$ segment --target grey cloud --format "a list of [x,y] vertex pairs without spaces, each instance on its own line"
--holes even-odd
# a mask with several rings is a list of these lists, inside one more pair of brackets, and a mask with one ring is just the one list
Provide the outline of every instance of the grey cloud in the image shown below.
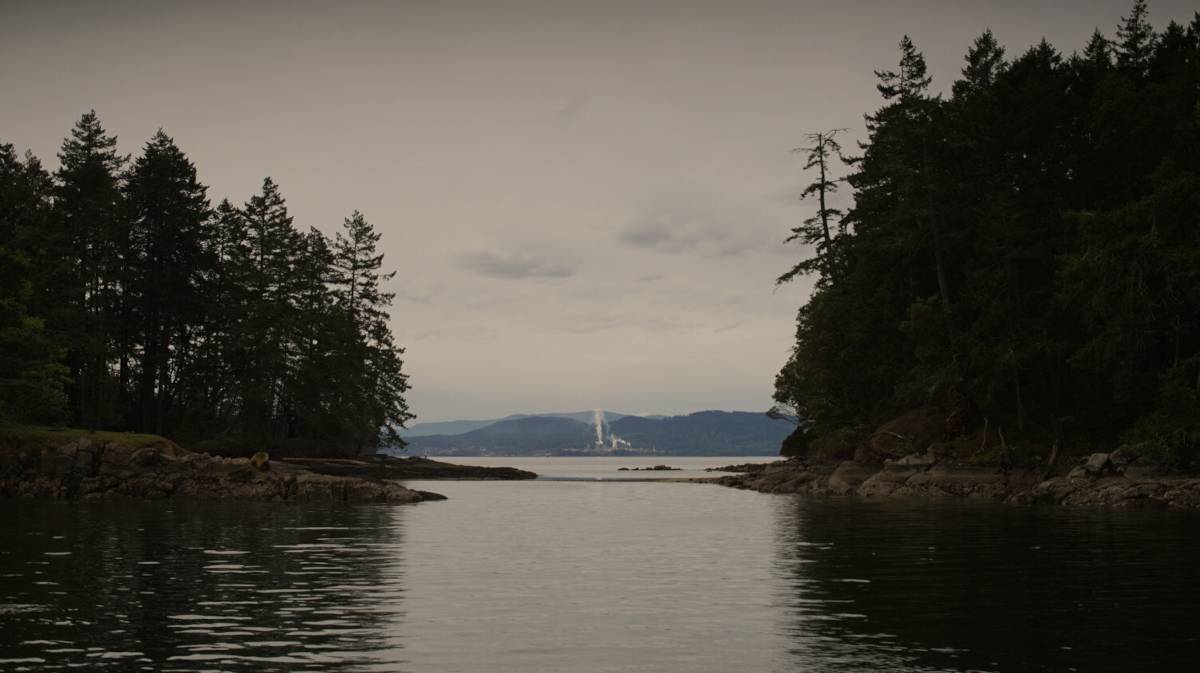
[[572,261],[543,254],[525,251],[512,253],[500,253],[488,251],[460,255],[459,262],[461,267],[487,277],[500,279],[521,280],[544,278],[562,278],[572,276],[576,271],[578,264]]
[[642,214],[620,232],[619,240],[628,245],[671,254],[694,252],[712,257],[734,257],[751,250],[766,250],[777,241],[769,235],[770,228],[763,226],[759,215],[750,208],[745,208],[743,213],[725,206],[702,212],[690,208],[660,209]]

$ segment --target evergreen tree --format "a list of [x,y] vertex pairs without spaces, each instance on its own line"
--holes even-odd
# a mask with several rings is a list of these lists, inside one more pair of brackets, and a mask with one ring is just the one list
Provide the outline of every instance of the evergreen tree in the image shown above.
[[1145,0],[1136,0],[1129,15],[1122,18],[1122,22],[1117,31],[1117,46],[1116,53],[1118,66],[1138,76],[1144,75],[1149,65],[1151,56],[1155,49],[1156,37],[1153,28],[1149,22],[1149,13]]
[[954,83],[952,89],[955,98],[961,100],[988,91],[1007,67],[1004,57],[1006,51],[999,44],[991,30],[987,30],[976,38],[966,57],[967,62],[962,71],[962,78]]
[[357,338],[347,360],[351,374],[345,389],[358,399],[341,400],[349,409],[357,410],[357,416],[348,420],[352,440],[359,451],[372,450],[381,441],[403,446],[397,431],[411,418],[404,396],[409,387],[407,375],[402,372],[404,349],[397,346],[387,323],[388,311],[395,294],[382,290],[382,283],[393,279],[395,272],[382,272],[383,253],[376,251],[381,236],[356,210],[343,224],[343,230],[336,235],[333,247],[332,284],[338,306]]
[[122,216],[121,174],[127,158],[116,153],[116,138],[107,134],[93,110],[83,115],[63,144],[59,155],[60,167],[57,173],[55,230],[48,247],[49,262],[56,270],[46,286],[47,321],[52,330],[64,335],[74,384],[71,391],[76,423],[95,429],[112,419],[112,389],[109,366],[113,338],[116,328],[115,313],[120,290],[119,281],[123,255],[128,245],[128,231]]
[[1026,461],[1038,460],[1035,446],[1059,445],[1071,417],[1092,447],[1135,440],[1175,465],[1193,464],[1200,455],[1200,223],[1200,16],[1187,28],[1173,23],[1158,35],[1149,26],[1145,3],[1138,1],[1123,22],[1115,44],[1097,31],[1082,52],[1066,60],[1044,40],[1010,63],[989,31],[975,39],[949,101],[928,94],[929,78],[911,40],[902,40],[900,69],[879,73],[884,106],[867,118],[868,136],[848,181],[854,189],[836,275],[819,285],[798,315],[795,347],[777,377],[775,401],[803,418],[803,436],[788,441],[789,452],[861,436],[904,413],[945,415],[945,428],[933,433],[942,452],[971,447],[964,460],[998,444],[1009,466],[1020,447]]
[[296,318],[295,302],[296,286],[293,270],[302,242],[276,184],[268,177],[263,182],[262,193],[251,198],[242,209],[246,230],[246,259],[236,261],[235,266],[243,268],[247,294],[246,313],[243,333],[247,369],[243,372],[242,409],[242,428],[252,436],[280,436],[284,434],[284,384],[293,374],[295,363],[294,353],[289,351]]
[[785,239],[785,243],[798,239],[803,245],[813,246],[816,254],[812,259],[802,261],[777,279],[777,284],[787,283],[798,275],[820,271],[826,276],[832,275],[835,262],[835,241],[845,234],[842,211],[829,205],[829,200],[838,189],[839,181],[832,177],[832,161],[834,157],[841,158],[841,147],[835,138],[844,128],[812,133],[806,136],[811,144],[792,151],[806,153],[805,170],[817,169],[817,179],[806,187],[801,194],[801,200],[816,196],[818,204],[817,212],[797,227],[792,229],[792,235]]
[[59,423],[66,420],[67,402],[64,390],[69,380],[69,370],[59,362],[65,353],[45,329],[44,321],[32,312],[36,281],[45,282],[45,275],[35,270],[43,268],[45,235],[51,216],[52,182],[36,158],[27,153],[24,159],[19,158],[11,144],[0,144],[0,419],[39,423]]
[[140,352],[137,389],[138,427],[148,432],[162,433],[181,382],[189,382],[194,354],[193,332],[202,321],[204,306],[201,285],[205,271],[213,265],[206,245],[209,238],[209,206],[205,187],[198,182],[195,167],[161,128],[147,144],[130,171],[125,191],[130,232],[129,286],[126,293],[127,319],[137,324],[136,339]]
[[91,111],[83,116],[63,145],[62,164],[52,180],[34,157],[19,158],[10,144],[0,145],[0,421],[78,424],[164,433],[188,445],[226,453],[268,450],[291,454],[343,454],[374,450],[383,440],[403,445],[396,431],[411,418],[404,396],[409,384],[388,320],[393,294],[383,288],[396,272],[383,272],[379,233],[356,211],[332,242],[318,230],[297,231],[279,189],[269,177],[241,210],[224,200],[213,210],[192,163],[165,132],[156,132],[127,172],[115,144]]
[[194,373],[201,414],[209,425],[201,430],[202,435],[227,436],[236,432],[242,405],[243,375],[253,367],[249,357],[246,330],[249,295],[246,283],[252,258],[245,219],[241,212],[224,198],[214,209],[206,249],[212,266],[207,271],[200,286],[204,308],[196,339],[196,365]]
[[297,359],[294,377],[288,384],[290,403],[289,436],[305,436],[330,444],[337,443],[339,426],[336,419],[336,394],[342,372],[336,355],[339,349],[346,346],[348,335],[337,333],[334,323],[338,316],[334,309],[331,286],[333,257],[328,239],[317,229],[311,228],[304,236],[295,269],[298,292],[297,307],[298,317],[294,348]]

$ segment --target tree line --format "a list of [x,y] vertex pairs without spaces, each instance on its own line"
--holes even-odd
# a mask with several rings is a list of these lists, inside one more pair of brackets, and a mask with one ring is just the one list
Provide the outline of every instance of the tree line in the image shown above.
[[401,443],[395,431],[411,418],[404,396],[410,385],[387,319],[393,295],[382,287],[395,273],[384,271],[379,232],[355,211],[331,239],[316,228],[297,229],[276,183],[266,177],[259,192],[239,207],[224,199],[213,207],[194,165],[167,134],[157,131],[134,160],[117,152],[117,142],[92,111],[83,115],[60,147],[59,168],[50,174],[33,154],[18,155],[12,144],[0,144],[0,421],[160,433],[190,444],[230,453],[276,447],[291,453],[355,453],[370,450],[382,441]]
[[[803,419],[785,450],[802,454],[822,437],[863,437],[890,418],[921,407],[939,407],[960,420],[959,434],[994,432],[1011,442],[1055,444],[1072,435],[1077,443],[1143,442],[1170,462],[1187,463],[1200,449],[1200,13],[1186,26],[1174,22],[1155,32],[1145,2],[1138,0],[1111,38],[1097,30],[1083,50],[1066,56],[1044,40],[1011,60],[990,30],[975,39],[949,95],[934,94],[922,54],[907,36],[901,42],[898,68],[876,72],[883,106],[866,117],[866,137],[853,157],[842,154],[837,131],[812,134],[803,150],[818,177],[803,194],[818,201],[816,214],[791,232],[814,251],[780,278],[814,275],[816,289],[798,314],[795,346],[775,381],[777,409]],[[832,206],[842,185],[853,195],[844,213]]]

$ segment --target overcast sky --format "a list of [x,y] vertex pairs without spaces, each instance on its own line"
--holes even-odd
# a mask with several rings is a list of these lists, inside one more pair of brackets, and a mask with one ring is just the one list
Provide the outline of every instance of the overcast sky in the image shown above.
[[[298,226],[332,231],[358,208],[384,233],[385,264],[397,270],[392,328],[407,351],[411,406],[421,421],[493,417],[518,412],[607,409],[636,413],[683,413],[704,409],[763,410],[769,406],[774,376],[790,349],[795,312],[811,288],[804,280],[774,291],[773,280],[804,252],[780,242],[813,208],[796,200],[806,178],[792,149],[811,131],[844,126],[860,137],[863,114],[880,106],[872,70],[895,65],[899,37],[909,33],[926,56],[937,88],[947,90],[973,37],[989,26],[1014,55],[1044,36],[1066,53],[1081,48],[1094,26],[1111,34],[1130,0],[1077,1],[765,2],[546,1],[312,2],[38,2],[0,2],[0,140],[32,151],[53,169],[59,144],[82,112],[94,107],[125,153],[135,153],[160,125],[195,162],[215,204],[223,196],[241,204],[270,176],[279,183]],[[1154,24],[1190,20],[1195,2],[1151,1]]]

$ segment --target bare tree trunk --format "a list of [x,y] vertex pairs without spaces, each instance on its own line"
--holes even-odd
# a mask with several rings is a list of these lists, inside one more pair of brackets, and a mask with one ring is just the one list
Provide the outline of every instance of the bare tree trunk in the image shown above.
[[1010,347],[1010,360],[1013,372],[1016,402],[1017,422],[1019,431],[1024,429],[1024,410],[1020,376],[1018,367],[1014,355]]

